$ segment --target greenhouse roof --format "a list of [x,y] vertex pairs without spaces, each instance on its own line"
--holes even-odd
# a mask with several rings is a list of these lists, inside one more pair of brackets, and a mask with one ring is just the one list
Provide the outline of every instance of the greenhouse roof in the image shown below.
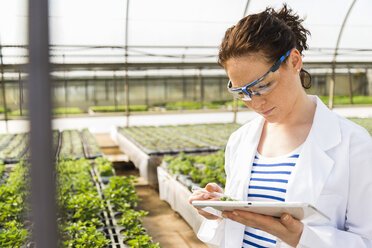
[[[129,0],[128,35],[126,40],[126,1],[112,0],[50,0],[50,37],[52,62],[59,64],[106,63],[125,63],[125,47],[128,46],[128,61],[132,63],[200,63],[204,64],[215,63],[217,59],[218,46],[227,28],[233,25],[246,14],[254,13],[264,10],[268,5],[278,9],[285,2],[301,16],[305,18],[304,26],[310,30],[311,34],[308,41],[310,49],[304,53],[304,63],[329,63],[333,60],[338,39],[340,37],[336,61],[341,63],[350,62],[364,63],[372,61],[372,19],[369,14],[372,9],[372,2],[368,0],[345,0],[331,1],[317,0],[309,1],[290,0],[286,1],[274,0],[235,0],[231,1],[219,0],[189,0],[185,1],[163,0],[154,1],[150,0]],[[26,44],[27,11],[25,0],[0,0],[0,37],[3,50],[5,64],[21,63],[25,61],[26,48],[9,46]],[[340,34],[344,21],[345,25],[341,36]]]

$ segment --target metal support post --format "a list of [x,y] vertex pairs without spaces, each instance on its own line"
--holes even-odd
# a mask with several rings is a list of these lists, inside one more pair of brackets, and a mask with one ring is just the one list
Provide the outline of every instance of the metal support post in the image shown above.
[[113,74],[114,78],[114,100],[115,112],[119,111],[118,110],[118,106],[117,91],[117,84],[116,71],[114,71],[114,76]]
[[[64,114],[67,115],[67,112],[68,98],[67,81],[66,76],[66,69],[64,69],[63,72],[64,88]],[[63,64],[65,64],[65,56],[63,53]]]
[[48,0],[31,0],[28,2],[29,10],[29,19],[28,23],[29,27],[29,55],[28,76],[29,83],[28,91],[29,95],[28,99],[30,114],[30,127],[31,133],[30,138],[31,160],[31,213],[33,224],[33,238],[38,248],[46,248],[57,247],[57,215],[55,181],[55,163],[52,150],[51,111],[52,107],[51,94],[51,85],[49,55],[48,5]]
[[125,33],[125,83],[126,103],[126,127],[129,127],[130,110],[129,109],[130,105],[129,92],[129,84],[128,65],[128,41],[129,29],[128,31],[129,25],[128,26],[129,18],[129,0],[127,0],[126,11]]
[[85,80],[85,100],[88,101],[89,100],[88,89],[88,85],[89,81],[87,80]]
[[4,112],[4,116],[5,122],[6,132],[8,132],[8,125],[7,106],[6,101],[5,86],[4,71],[4,67],[2,51],[2,46],[0,42],[0,54],[1,72],[1,76],[2,94],[3,102]]
[[109,99],[109,92],[108,81],[106,80],[104,80],[105,84],[105,100],[108,101]]
[[19,96],[20,116],[24,115],[23,114],[22,112],[23,96],[23,85],[21,76],[21,72],[20,69],[18,74],[19,90]]
[[167,85],[168,87],[167,83],[167,79],[165,77],[164,82],[164,98],[166,102],[168,99],[168,95],[167,92],[168,94],[167,90],[168,91],[167,87],[168,89]]
[[199,69],[198,72],[198,76],[200,91],[200,95],[201,107],[203,110],[204,106],[204,82],[203,78],[201,74],[201,69]]
[[144,89],[145,93],[145,103],[147,107],[148,109],[149,107],[149,98],[148,85],[149,87],[148,82],[148,76],[146,72],[145,79],[145,91]]
[[349,92],[350,100],[350,104],[353,104],[353,96],[352,81],[352,76],[350,68],[348,68],[348,72],[349,86]]

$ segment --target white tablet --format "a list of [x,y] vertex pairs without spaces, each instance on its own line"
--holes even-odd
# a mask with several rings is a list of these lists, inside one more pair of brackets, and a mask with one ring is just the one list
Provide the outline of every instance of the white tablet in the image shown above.
[[224,211],[242,210],[265,215],[276,217],[281,217],[282,213],[287,213],[299,220],[307,219],[311,219],[311,221],[327,222],[331,219],[311,205],[306,203],[294,202],[262,202],[240,201],[193,201],[192,204],[194,206],[205,211],[221,217],[221,212]]

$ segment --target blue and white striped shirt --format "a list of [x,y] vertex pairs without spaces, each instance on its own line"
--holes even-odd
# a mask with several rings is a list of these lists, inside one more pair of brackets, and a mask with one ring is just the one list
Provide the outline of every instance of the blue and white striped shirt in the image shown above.
[[[302,147],[302,145],[287,155],[271,158],[262,156],[257,152],[255,156],[252,168],[248,192],[248,201],[275,201],[284,202],[287,188],[287,185],[293,170],[299,157],[299,153]],[[258,229],[246,226],[244,236],[242,247],[244,248],[253,247],[259,248],[274,247],[276,246],[276,237],[270,234]]]

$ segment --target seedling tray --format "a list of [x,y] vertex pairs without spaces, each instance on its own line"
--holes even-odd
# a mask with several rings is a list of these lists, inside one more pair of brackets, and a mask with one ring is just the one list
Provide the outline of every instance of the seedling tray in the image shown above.
[[13,135],[15,134],[11,135],[7,141],[2,145],[0,147],[0,151],[3,149],[14,139],[15,135]]
[[202,148],[190,148],[167,150],[150,150],[144,147],[132,138],[124,134],[120,130],[116,130],[116,140],[120,148],[129,158],[133,163],[140,171],[140,176],[146,180],[150,185],[157,187],[158,183],[157,171],[156,169],[161,163],[164,155],[173,155],[178,154],[182,152],[189,154],[197,154],[210,153],[219,150],[219,148],[204,147]]
[[102,152],[98,153],[92,153],[90,152],[88,143],[87,139],[83,133],[84,132],[80,132],[80,135],[83,146],[84,153],[86,158],[89,159],[94,159],[98,157],[102,157],[103,155],[103,153]]
[[159,187],[159,191],[160,199],[164,200],[169,203],[172,209],[180,214],[184,219],[191,227],[195,233],[197,233],[201,224],[205,218],[198,214],[197,210],[193,206],[189,204],[188,199],[191,195],[189,189],[176,180],[176,178],[168,173],[165,169],[161,167],[157,167]]
[[119,147],[128,157],[130,161],[132,161],[134,165],[138,168],[140,172],[140,176],[150,184],[157,187],[157,176],[156,167],[160,164],[162,160],[162,156],[152,154],[150,155],[143,151],[136,143],[129,139],[121,133],[117,131],[116,137]]
[[[103,222],[105,226],[103,227],[103,231],[107,238],[111,240],[111,242],[108,247],[117,248],[127,248],[129,247],[124,244],[123,236],[120,234],[120,230],[115,217],[115,214],[109,201],[106,201],[106,203],[107,207],[103,213],[103,218],[104,216]],[[102,199],[105,199],[103,195],[102,191],[104,188],[104,184],[101,177],[94,166],[92,166],[91,173],[94,182],[97,188],[97,190],[99,194]]]

